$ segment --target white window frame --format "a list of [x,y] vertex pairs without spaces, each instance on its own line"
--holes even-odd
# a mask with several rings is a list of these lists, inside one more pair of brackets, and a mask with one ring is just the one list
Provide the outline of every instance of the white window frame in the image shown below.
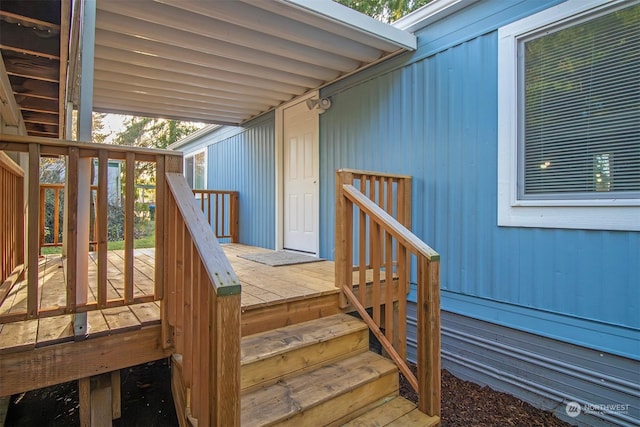
[[[208,189],[208,164],[207,147],[204,148],[187,153],[189,154],[184,154],[183,159],[183,168],[185,177],[186,179],[187,163],[187,158],[193,158],[200,154],[204,154],[204,187],[201,189]],[[193,189],[195,184],[193,181],[189,184]],[[195,174],[193,174],[193,180],[195,180]],[[195,166],[195,160],[194,163]],[[196,196],[199,197],[199,195]]]
[[544,27],[570,19],[575,22],[581,18],[588,19],[592,14],[621,5],[627,6],[631,4],[622,0],[568,0],[568,1],[500,28],[498,32],[498,187],[498,226],[610,230],[623,230],[640,231],[640,199],[611,199],[525,200],[519,198],[518,193],[518,83],[518,39],[539,31]]

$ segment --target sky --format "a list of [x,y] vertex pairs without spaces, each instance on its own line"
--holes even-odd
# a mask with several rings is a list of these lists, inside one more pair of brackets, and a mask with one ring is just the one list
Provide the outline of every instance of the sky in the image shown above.
[[122,131],[125,127],[124,123],[133,116],[114,114],[106,114],[103,120],[104,129],[104,133],[109,134],[105,141],[108,143],[112,142],[115,138],[118,132]]

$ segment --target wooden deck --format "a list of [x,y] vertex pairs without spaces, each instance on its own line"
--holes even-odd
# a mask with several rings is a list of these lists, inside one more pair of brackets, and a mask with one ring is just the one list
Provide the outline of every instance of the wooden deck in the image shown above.
[[[290,324],[338,313],[338,291],[334,286],[334,262],[326,261],[286,266],[273,267],[244,259],[237,256],[246,253],[264,252],[269,250],[238,244],[226,244],[222,245],[242,285],[242,334],[246,335]],[[160,343],[160,301],[151,301],[139,304],[88,311],[88,334],[82,343],[103,348],[95,338],[110,337],[119,341],[129,339],[144,330],[156,351],[138,355],[136,361],[150,357],[160,358],[166,354]],[[0,365],[16,360],[29,366],[27,353],[34,350],[58,351],[54,344],[66,344],[72,347],[74,339],[71,313],[23,321],[0,324]],[[52,309],[65,306],[65,263],[61,255],[48,255],[39,259],[39,284],[42,308]],[[154,249],[135,250],[134,296],[153,295],[154,259]],[[109,298],[120,298],[124,293],[122,251],[110,251],[108,255],[109,266],[108,270]],[[23,312],[26,307],[26,285],[24,281],[17,284],[0,307],[0,314]],[[96,270],[95,255],[91,253],[89,302],[94,301],[97,293],[95,283]]]

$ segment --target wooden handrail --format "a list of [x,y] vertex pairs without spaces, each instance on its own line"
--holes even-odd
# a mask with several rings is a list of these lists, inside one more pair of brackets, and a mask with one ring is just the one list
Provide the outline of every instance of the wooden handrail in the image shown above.
[[71,148],[79,150],[83,153],[95,153],[93,157],[97,157],[97,150],[108,148],[110,159],[116,159],[125,160],[127,153],[134,153],[138,160],[149,159],[154,162],[158,155],[167,156],[176,156],[181,157],[181,153],[171,150],[109,144],[67,140],[43,137],[8,135],[10,134],[0,134],[1,149],[8,151],[28,152],[28,144],[38,144],[41,148],[41,153],[53,155],[57,153],[64,154]]
[[239,242],[239,193],[236,191],[199,189],[192,189],[193,193],[200,202],[200,208],[205,214],[209,223],[218,239],[228,238],[233,243]]
[[181,426],[197,420],[197,426],[238,426],[240,421],[240,283],[197,202],[183,175],[179,173],[166,173],[167,193],[167,280],[163,303],[163,338],[166,343],[173,346],[181,361],[180,375],[175,376],[173,388],[178,387],[188,393],[185,399],[176,401]]
[[381,225],[381,227],[417,255],[421,255],[431,261],[437,261],[440,257],[438,253],[421,240],[394,218],[364,195],[352,185],[344,184],[343,191],[346,197],[354,203],[368,215]]
[[[352,170],[338,170],[336,176],[336,284],[343,292],[347,301],[361,316],[378,339],[385,351],[397,365],[419,396],[419,409],[431,416],[440,416],[440,357],[439,254],[410,231],[410,177],[405,176]],[[418,376],[414,376],[406,362],[406,295],[409,289],[412,256],[417,260],[417,318]],[[358,266],[353,266],[354,252],[357,252]],[[360,181],[360,190],[354,186],[354,181]],[[354,228],[354,220],[359,222]]]
[[[164,213],[162,209],[157,210],[155,229],[156,254],[155,267],[155,288],[152,295],[134,295],[133,265],[134,261],[134,204],[135,162],[148,162],[156,164],[156,183],[164,183],[164,174],[166,170],[181,171],[182,155],[174,151],[60,140],[49,138],[16,136],[1,134],[0,139],[0,148],[8,151],[29,153],[29,170],[19,194],[26,190],[28,208],[26,214],[28,229],[33,230],[26,239],[27,311],[4,314],[0,316],[0,323],[10,322],[32,318],[53,316],[65,313],[79,313],[94,310],[162,299],[165,279],[164,236]],[[65,156],[67,160],[66,176],[69,183],[65,195],[69,209],[65,214],[67,223],[66,296],[64,306],[42,307],[38,290],[38,258],[41,241],[41,208],[44,208],[41,196],[42,189],[49,188],[47,184],[39,185],[39,169],[41,156]],[[117,298],[108,298],[107,219],[108,193],[107,188],[108,162],[113,159],[124,161],[127,171],[125,180],[126,196],[123,203],[124,217],[124,293]],[[87,301],[88,281],[86,277],[78,277],[79,264],[87,261],[89,253],[78,253],[78,238],[83,218],[89,218],[87,212],[88,200],[92,189],[86,177],[80,179],[81,173],[96,158],[98,158],[96,199],[97,209],[95,232],[96,236],[98,273],[97,278],[97,297],[95,301]],[[164,207],[164,186],[156,190],[156,204]],[[21,232],[19,242],[25,241],[25,233]]]

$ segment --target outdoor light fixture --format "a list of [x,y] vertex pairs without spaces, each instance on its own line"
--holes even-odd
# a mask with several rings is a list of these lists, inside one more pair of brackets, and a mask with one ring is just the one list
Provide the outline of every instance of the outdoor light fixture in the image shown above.
[[332,104],[330,98],[323,98],[317,99],[311,98],[306,100],[306,104],[310,111],[316,107],[321,115],[323,113],[330,108]]

